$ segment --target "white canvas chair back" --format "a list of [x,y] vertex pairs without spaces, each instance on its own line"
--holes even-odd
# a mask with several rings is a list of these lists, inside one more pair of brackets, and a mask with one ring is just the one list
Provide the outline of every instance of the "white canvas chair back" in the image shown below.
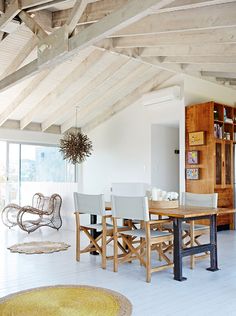
[[207,194],[200,194],[185,192],[183,192],[182,195],[182,205],[197,206],[208,207],[217,208],[218,195],[217,193]]
[[74,199],[75,211],[77,211],[81,213],[96,215],[104,216],[105,214],[105,206],[104,197],[102,194],[98,195],[94,195],[84,194],[76,192],[74,192]]
[[116,218],[129,219],[134,220],[138,220],[149,221],[149,217],[148,198],[146,197],[138,197],[116,196],[112,195],[112,216]]
[[150,189],[150,185],[146,183],[112,183],[111,187],[112,189],[112,195],[119,196],[133,196],[131,197],[138,196],[146,196],[146,192]]

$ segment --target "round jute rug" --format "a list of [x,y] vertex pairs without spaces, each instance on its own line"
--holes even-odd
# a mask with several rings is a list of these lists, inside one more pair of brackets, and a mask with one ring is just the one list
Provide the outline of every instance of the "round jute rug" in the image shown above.
[[63,242],[57,242],[45,241],[43,242],[31,242],[16,244],[7,248],[12,252],[16,253],[33,254],[40,254],[51,253],[66,250],[71,246]]
[[9,316],[88,316],[129,316],[132,312],[132,306],[129,300],[121,294],[110,290],[97,287],[88,286],[64,285],[57,285],[59,286],[37,288],[20,292],[18,292],[0,299],[0,315]]

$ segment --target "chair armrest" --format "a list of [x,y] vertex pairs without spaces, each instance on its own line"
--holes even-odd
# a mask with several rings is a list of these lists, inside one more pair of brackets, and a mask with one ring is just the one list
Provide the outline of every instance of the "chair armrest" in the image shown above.
[[23,206],[25,207],[21,207],[20,212],[21,213],[28,213],[38,215],[46,215],[47,213],[47,212],[37,209],[31,206]]

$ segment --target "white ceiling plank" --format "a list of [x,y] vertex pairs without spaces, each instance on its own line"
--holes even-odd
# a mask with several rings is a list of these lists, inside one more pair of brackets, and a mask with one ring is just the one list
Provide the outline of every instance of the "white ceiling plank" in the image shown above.
[[21,91],[20,92],[7,107],[0,115],[0,126],[6,122],[14,111],[18,108],[25,99],[33,92],[35,88],[37,88],[40,83],[47,77],[50,72],[49,70],[46,70],[42,72],[35,77],[28,86]]
[[178,11],[178,15],[176,12],[170,12],[158,14],[153,14],[144,18],[138,22],[133,24],[126,28],[113,34],[112,37],[121,37],[134,35],[167,33],[181,31],[200,30],[213,29],[225,27],[236,27],[236,2],[231,3],[201,8],[197,8],[193,10],[186,10]]
[[21,119],[21,130],[27,127],[41,111],[44,111],[48,107],[50,103],[54,102],[58,98],[60,98],[63,93],[68,89],[72,89],[74,83],[76,86],[76,80],[86,72],[94,63],[98,62],[104,53],[100,51],[95,51],[91,54],[91,50],[87,50],[81,57],[80,63],[78,63],[78,66],[67,76],[58,84],[54,90],[50,92],[37,104],[26,114],[24,118]]
[[159,85],[163,83],[165,81],[171,78],[174,75],[167,73],[169,72],[160,72],[160,73],[150,80],[141,85],[124,98],[125,99],[120,100],[114,104],[106,110],[100,114],[84,126],[82,128],[83,131],[87,133],[89,132],[104,122],[109,119],[117,113],[123,110],[137,101],[142,97],[142,95],[146,93],[157,89]]
[[71,96],[68,101],[64,102],[64,104],[51,114],[42,124],[42,130],[45,131],[52,125],[58,121],[61,117],[65,117],[68,113],[68,104],[70,109],[74,109],[76,105],[84,103],[89,94],[94,93],[101,88],[101,85],[113,75],[123,66],[127,63],[127,60],[121,57],[116,61],[111,64],[108,65],[105,70],[100,73],[84,87]]
[[20,8],[18,0],[14,0],[10,2],[10,3],[6,8],[4,13],[0,18],[0,30],[4,30],[4,26],[5,28],[9,22],[19,13],[21,9]]
[[24,22],[27,27],[40,39],[42,39],[48,36],[48,35],[38,23],[26,12],[22,10],[19,14],[20,19]]
[[16,54],[14,58],[10,64],[4,71],[0,76],[0,80],[4,78],[12,73],[17,70],[24,61],[30,54],[34,49],[36,46],[38,42],[37,38],[34,36],[32,36],[29,40]]
[[66,24],[68,27],[68,31],[69,35],[71,35],[76,27],[77,24],[83,13],[84,12],[87,5],[89,1],[90,0],[76,0],[76,2],[71,12],[71,13],[66,22]]
[[37,6],[41,4],[45,4],[50,2],[53,0],[21,0],[21,8],[24,9],[25,9]]

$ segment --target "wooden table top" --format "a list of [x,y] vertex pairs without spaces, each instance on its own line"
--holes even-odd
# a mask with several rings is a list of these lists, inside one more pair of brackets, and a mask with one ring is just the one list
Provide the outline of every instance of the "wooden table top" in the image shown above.
[[182,218],[198,217],[203,216],[212,215],[217,214],[215,215],[226,214],[235,213],[236,209],[230,208],[213,208],[207,207],[180,205],[179,207],[175,208],[163,208],[159,209],[151,208],[149,209],[151,214],[154,214],[164,216]]
[[[217,214],[215,215],[225,214],[236,213],[236,209],[230,208],[213,208],[207,207],[180,205],[179,207],[173,208],[157,208],[151,207],[149,208],[150,214],[157,215],[172,217],[179,218],[183,218],[198,217],[212,215]],[[110,202],[106,202],[106,209],[111,209],[111,204]]]

